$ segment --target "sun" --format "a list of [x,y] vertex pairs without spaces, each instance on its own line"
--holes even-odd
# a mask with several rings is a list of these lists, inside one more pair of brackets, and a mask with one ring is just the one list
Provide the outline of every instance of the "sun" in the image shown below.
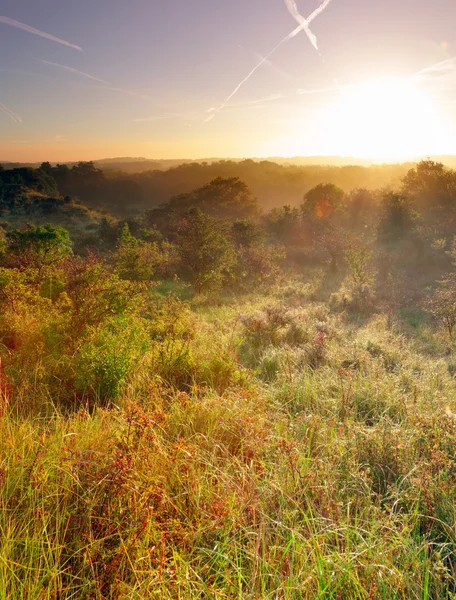
[[452,129],[448,124],[437,98],[425,88],[411,79],[391,79],[373,80],[347,86],[341,86],[306,93],[311,94],[321,93],[318,108],[311,111],[305,103],[295,109],[292,119],[284,119],[284,131],[282,137],[267,140],[261,148],[262,155],[285,156],[309,155],[353,157],[363,159],[370,159],[374,162],[415,159],[424,156],[454,153]]
[[411,81],[400,79],[385,79],[372,81],[342,89],[328,109],[326,116],[325,136],[327,145],[333,147],[336,154],[363,158],[384,159],[403,159],[410,158],[423,154],[444,153],[447,146],[447,130],[444,125],[436,103],[430,95]]

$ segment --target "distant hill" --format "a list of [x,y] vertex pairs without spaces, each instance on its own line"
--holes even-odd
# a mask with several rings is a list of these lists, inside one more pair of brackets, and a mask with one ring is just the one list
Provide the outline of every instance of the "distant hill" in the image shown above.
[[[87,162],[53,165],[44,162],[41,168],[35,170],[29,167],[17,168],[14,164],[4,165],[10,168],[0,172],[0,179],[18,178],[37,192],[64,198],[70,196],[78,198],[87,206],[96,210],[103,209],[118,217],[128,218],[165,203],[175,196],[200,188],[216,178],[240,178],[251,190],[264,210],[285,205],[298,205],[306,192],[318,184],[333,183],[348,192],[354,188],[361,187],[371,189],[388,186],[395,188],[413,164],[372,165],[367,167],[359,165],[300,165],[253,159],[192,161],[184,163],[173,161],[161,162],[138,159],[129,159],[125,162],[117,162],[124,159],[116,159],[105,162]],[[163,168],[165,164],[173,164],[170,168]]]
[[[423,159],[430,159],[443,164],[451,168],[456,168],[456,155],[430,155],[428,156],[418,156],[406,161],[395,160],[385,161],[375,159],[335,156],[306,156],[284,157],[277,156],[265,158],[255,157],[251,158],[239,157],[224,158],[216,157],[193,159],[186,158],[176,159],[153,159],[142,157],[115,157],[92,160],[96,167],[108,171],[121,171],[128,174],[140,173],[152,170],[165,170],[185,164],[211,164],[227,161],[233,163],[238,163],[251,160],[257,163],[264,162],[272,162],[279,165],[290,166],[362,166],[366,167],[370,166],[408,164],[412,165]],[[8,169],[24,167],[38,168],[41,163],[20,163],[5,160],[0,162],[3,167]],[[79,161],[57,163],[52,161],[53,165],[64,164],[70,167],[77,165]]]
[[7,230],[21,228],[31,222],[37,225],[48,223],[66,228],[76,245],[91,245],[97,242],[96,237],[103,219],[113,220],[111,216],[85,204],[80,200],[70,195],[62,195],[58,189],[57,184],[52,176],[40,169],[34,169],[30,167],[0,170],[0,226]]
[[81,202],[74,199],[62,199],[50,198],[37,192],[30,191],[23,195],[25,205],[12,210],[1,210],[0,215],[0,225],[7,230],[22,228],[30,222],[39,225],[50,223],[57,226],[61,226],[68,230],[71,238],[76,246],[96,245],[98,232],[102,221],[107,216],[97,211],[89,208]]
[[[240,178],[250,189],[264,211],[286,205],[296,206],[300,204],[305,193],[319,184],[331,183],[348,192],[356,188],[376,189],[385,188],[397,188],[403,178],[415,163],[369,164],[356,164],[356,159],[340,157],[310,157],[276,158],[272,160],[247,159],[219,160],[213,158],[199,161],[159,160],[136,157],[119,157],[90,162],[69,163],[54,165],[47,163],[24,166],[13,163],[4,163],[0,175],[7,186],[18,185],[16,179],[34,192],[47,195],[49,199],[70,197],[79,199],[88,208],[98,212],[104,210],[119,218],[128,218],[137,216],[168,201],[179,194],[186,194],[204,186],[216,178]],[[456,156],[427,157],[456,168]],[[6,187],[2,194],[8,196],[9,192]]]

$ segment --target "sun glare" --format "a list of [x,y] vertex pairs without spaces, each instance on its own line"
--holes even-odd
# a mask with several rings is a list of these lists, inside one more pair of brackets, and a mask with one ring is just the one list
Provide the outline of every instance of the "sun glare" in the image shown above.
[[329,140],[337,154],[355,156],[363,158],[404,159],[424,153],[443,153],[447,145],[447,134],[435,102],[427,93],[409,81],[399,80],[379,80],[343,89],[329,110],[327,115],[328,123],[326,130]]
[[410,80],[404,79],[381,79],[332,90],[333,97],[316,112],[313,121],[296,119],[293,134],[274,140],[270,140],[262,149],[266,154],[273,155],[295,156],[309,154],[308,145],[310,141],[315,154],[331,156],[346,156],[377,160],[402,160],[424,155],[452,153],[454,149],[449,138],[449,128],[445,126],[444,118],[435,99],[425,90]]

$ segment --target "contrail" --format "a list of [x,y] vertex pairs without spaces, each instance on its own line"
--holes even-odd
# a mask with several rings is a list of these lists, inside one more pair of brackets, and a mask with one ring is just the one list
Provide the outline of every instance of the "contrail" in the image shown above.
[[287,8],[293,18],[298,22],[299,26],[299,31],[295,30],[293,37],[303,29],[305,31],[311,43],[317,51],[319,50],[316,36],[314,35],[309,26],[312,21],[324,11],[331,1],[332,0],[325,0],[306,20],[299,12],[295,0],[284,0]]
[[339,87],[324,88],[320,89],[310,90],[301,89],[296,92],[299,95],[309,95],[316,94],[339,91],[348,87],[357,87],[355,86],[343,86],[342,89],[339,85]]
[[77,50],[82,52],[82,48],[78,46],[56,37],[47,33],[41,31],[23,23],[7,17],[0,16],[0,22],[5,24],[25,31],[32,34],[36,35]]
[[[285,98],[285,95],[282,93],[276,93],[278,94],[273,94],[269,96],[255,100],[240,103],[231,105],[230,108],[241,108],[247,106],[264,103],[267,102]],[[221,109],[218,107],[212,107],[206,110],[207,113],[212,113],[217,112]]]
[[[455,66],[456,57],[452,57],[429,67],[424,68],[410,77],[410,80],[419,79],[423,76],[434,74],[440,74],[445,73],[447,74],[454,73],[456,65]],[[452,66],[449,64],[452,63]]]
[[38,59],[41,63],[57,67],[85,77],[94,81],[107,85],[111,85],[109,82],[96,77],[68,66],[53,62],[42,59]]
[[23,122],[22,121],[21,117],[6,106],[0,102],[0,111],[2,112],[10,118],[15,122],[19,124]]
[[262,65],[266,63],[269,59],[280,47],[300,33],[301,31],[305,31],[315,49],[318,51],[317,37],[311,31],[309,27],[310,23],[326,9],[331,0],[326,0],[306,19],[299,14],[296,4],[294,0],[285,0],[286,5],[290,13],[298,21],[299,26],[296,28],[274,47],[250,72],[236,87],[233,91],[224,101],[219,108],[206,118],[204,122],[209,122],[220,112],[239,90],[253,75]]
[[130,90],[122,88],[109,86],[106,89],[117,92],[132,96],[133,97],[138,98],[144,100],[153,100],[153,98],[152,97],[145,94],[143,94]]
[[266,63],[271,56],[286,42],[293,37],[291,34],[285,38],[251,70],[249,74],[239,83],[233,91],[224,101],[219,108],[214,111],[210,116],[205,119],[205,123],[211,121],[220,111],[224,109],[230,100],[236,95],[239,90],[253,75],[262,65]]
[[[60,68],[84,77],[94,81],[98,83],[102,84],[103,88],[108,90],[125,94],[145,100],[150,100],[151,98],[143,94],[137,93],[133,91],[113,86],[110,82],[96,77],[89,74],[68,66],[53,62],[42,59],[37,59],[42,63]],[[92,86],[98,88],[102,86],[100,86]]]

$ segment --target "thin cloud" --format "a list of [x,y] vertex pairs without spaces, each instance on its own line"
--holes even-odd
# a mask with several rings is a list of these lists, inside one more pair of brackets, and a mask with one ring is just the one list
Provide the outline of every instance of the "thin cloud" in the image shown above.
[[[240,109],[273,101],[281,99],[285,97],[283,93],[276,93],[278,94],[273,94],[266,97],[246,102],[235,104],[225,106],[223,110],[227,111],[229,110]],[[220,108],[218,107],[212,107],[206,110],[207,113],[214,113],[219,112]]]
[[0,102],[0,111],[4,113],[6,115],[12,120],[17,123],[20,124],[22,123],[22,120],[20,116],[5,105]]
[[94,81],[110,86],[111,84],[107,81],[96,77],[89,74],[68,66],[53,62],[42,59],[38,59],[41,63],[63,69],[67,71],[87,78]]
[[316,89],[312,90],[302,89],[298,89],[296,93],[299,95],[309,95],[325,93],[334,92],[339,92],[344,89],[351,87],[356,87],[347,85],[346,86],[342,86],[327,88]]
[[165,120],[175,118],[180,118],[184,116],[182,114],[174,113],[165,113],[167,114],[141,118],[137,118],[132,121],[140,123],[143,122],[152,122]]
[[39,30],[28,25],[10,18],[4,16],[0,16],[0,23],[13,27],[44,38],[57,43],[61,44],[79,51],[83,51],[81,47]]

